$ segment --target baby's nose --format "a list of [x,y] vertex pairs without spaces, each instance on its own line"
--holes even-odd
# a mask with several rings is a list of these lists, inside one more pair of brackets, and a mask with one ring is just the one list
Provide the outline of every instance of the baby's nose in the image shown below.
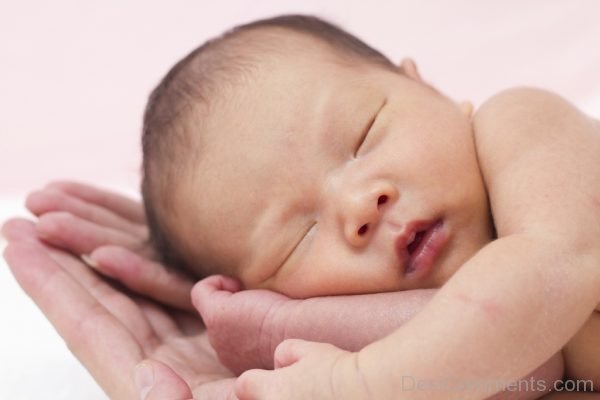
[[342,205],[345,216],[343,229],[346,240],[354,247],[361,247],[367,244],[380,223],[385,211],[391,203],[397,200],[398,196],[398,192],[393,185],[379,185],[376,190],[371,190],[361,195],[357,194],[348,196],[346,200]]

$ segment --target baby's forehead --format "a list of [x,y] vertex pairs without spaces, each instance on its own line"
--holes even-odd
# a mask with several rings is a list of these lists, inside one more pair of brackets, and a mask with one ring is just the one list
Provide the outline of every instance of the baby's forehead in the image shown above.
[[[280,27],[264,27],[250,30],[241,34],[237,41],[230,49],[234,53],[238,52],[239,59],[247,60],[246,66],[248,70],[264,74],[262,78],[274,82],[279,78],[273,72],[279,69],[297,70],[308,69],[315,71],[322,71],[326,69],[345,68],[373,66],[373,62],[366,57],[355,54],[339,45],[330,42],[314,34],[306,32],[300,32]],[[330,79],[329,75],[322,74],[321,79]]]
[[331,48],[312,37],[282,29],[270,28],[248,35],[247,40],[255,40],[252,47],[260,46],[255,44],[268,42],[275,47],[274,36],[286,38],[270,56],[259,58],[251,68],[232,84],[226,84],[201,115],[202,133],[199,128],[196,135],[202,140],[200,161],[204,166],[195,166],[207,171],[214,167],[221,168],[241,159],[253,164],[284,148],[275,144],[286,144],[302,138],[308,133],[334,127],[340,121],[359,124],[365,122],[357,119],[354,113],[371,102],[373,95],[368,87],[372,86],[376,69],[372,66],[362,66],[346,65],[335,60]]
[[252,29],[239,35],[244,47],[241,49],[250,52],[262,52],[261,56],[272,56],[298,60],[310,56],[318,55],[322,57],[340,56],[347,53],[317,35],[306,32],[300,32],[290,29],[279,27],[261,27],[263,28]]
[[[289,56],[288,57],[261,61],[261,66],[217,97],[205,115],[206,135],[209,141],[222,142],[214,151],[221,153],[251,143],[258,143],[265,139],[270,144],[269,136],[273,135],[282,136],[288,140],[294,140],[294,134],[303,134],[313,129],[322,129],[324,124],[334,127],[336,123],[342,121],[363,123],[356,120],[356,115],[340,115],[346,113],[354,113],[371,104],[379,94],[381,84],[373,83],[377,77],[373,69],[367,73],[365,68],[348,68],[336,65],[323,58],[321,62]],[[255,149],[262,152],[269,151],[270,147]],[[251,148],[247,147],[245,151],[250,152]],[[375,86],[379,87],[375,94]]]

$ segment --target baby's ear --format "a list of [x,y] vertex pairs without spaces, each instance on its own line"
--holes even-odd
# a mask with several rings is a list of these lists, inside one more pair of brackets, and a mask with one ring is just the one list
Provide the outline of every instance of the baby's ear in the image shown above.
[[413,59],[408,58],[404,58],[406,59],[403,59],[399,67],[402,73],[403,73],[407,76],[419,82],[423,82],[423,80],[420,75],[417,68],[416,64]]

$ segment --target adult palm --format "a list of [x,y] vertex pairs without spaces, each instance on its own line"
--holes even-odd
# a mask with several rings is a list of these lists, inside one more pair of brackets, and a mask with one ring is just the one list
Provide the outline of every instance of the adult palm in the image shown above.
[[[28,198],[28,208],[40,217],[38,225],[23,219],[9,220],[2,229],[9,242],[4,254],[18,282],[51,322],[76,356],[110,397],[116,399],[139,398],[139,390],[134,381],[143,386],[153,380],[154,385],[146,391],[147,399],[183,399],[196,398],[223,399],[228,397],[234,380],[231,372],[221,365],[209,344],[205,329],[199,317],[189,304],[189,293],[192,283],[182,275],[169,273],[167,269],[148,258],[143,213],[139,204],[114,194],[83,185],[60,182],[32,195]],[[87,254],[96,271],[75,254]],[[118,280],[110,280],[100,275],[97,270]]]

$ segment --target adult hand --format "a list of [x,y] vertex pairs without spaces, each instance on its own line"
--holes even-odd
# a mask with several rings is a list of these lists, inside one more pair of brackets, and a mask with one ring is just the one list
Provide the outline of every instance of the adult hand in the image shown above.
[[[76,256],[57,250],[56,245],[77,254],[87,254],[96,271],[115,279],[137,293],[184,310],[192,310],[189,294],[193,282],[184,275],[170,271],[161,264],[152,260],[153,254],[147,245],[147,232],[143,209],[139,203],[117,194],[74,182],[56,182],[28,196],[27,207],[41,219],[37,226],[25,220],[10,220],[3,229],[10,243],[6,250],[6,256],[17,279],[51,321],[73,351],[111,397],[124,398],[137,391],[131,379],[134,367],[145,356],[155,357],[144,361],[137,370],[141,374],[151,368],[156,384],[147,399],[168,394],[167,398],[186,398],[191,387],[195,394],[221,399],[229,392],[231,380],[219,380],[233,375],[218,362],[208,341],[204,327],[196,313],[167,308],[133,295],[122,287],[105,282]],[[54,292],[40,285],[49,277],[65,290]],[[81,338],[74,326],[85,325],[91,332]],[[97,338],[103,346],[90,346]],[[168,337],[164,336],[166,327],[170,329]]]
[[[14,219],[4,224],[3,231],[9,242],[4,254],[18,282],[51,322],[72,351],[111,398],[120,399],[139,398],[138,391],[144,389],[149,399],[186,399],[192,396],[225,399],[230,389],[232,374],[220,364],[208,342],[204,328],[198,316],[193,313],[168,308],[120,289],[117,285],[104,280],[77,257],[45,244],[38,239],[33,222],[21,219]],[[154,378],[154,389],[137,388],[134,382],[149,384],[148,376]],[[139,374],[134,380],[134,368]]]
[[148,233],[143,208],[140,203],[118,194],[80,183],[64,181],[51,183],[42,190],[31,193],[28,197],[26,203],[27,208],[39,218],[36,228],[38,236],[46,242],[78,255],[84,255],[88,264],[104,275],[117,280],[132,290],[158,301],[181,309],[192,310],[189,294],[194,282],[181,272],[169,270],[157,261],[154,253],[148,243]]

